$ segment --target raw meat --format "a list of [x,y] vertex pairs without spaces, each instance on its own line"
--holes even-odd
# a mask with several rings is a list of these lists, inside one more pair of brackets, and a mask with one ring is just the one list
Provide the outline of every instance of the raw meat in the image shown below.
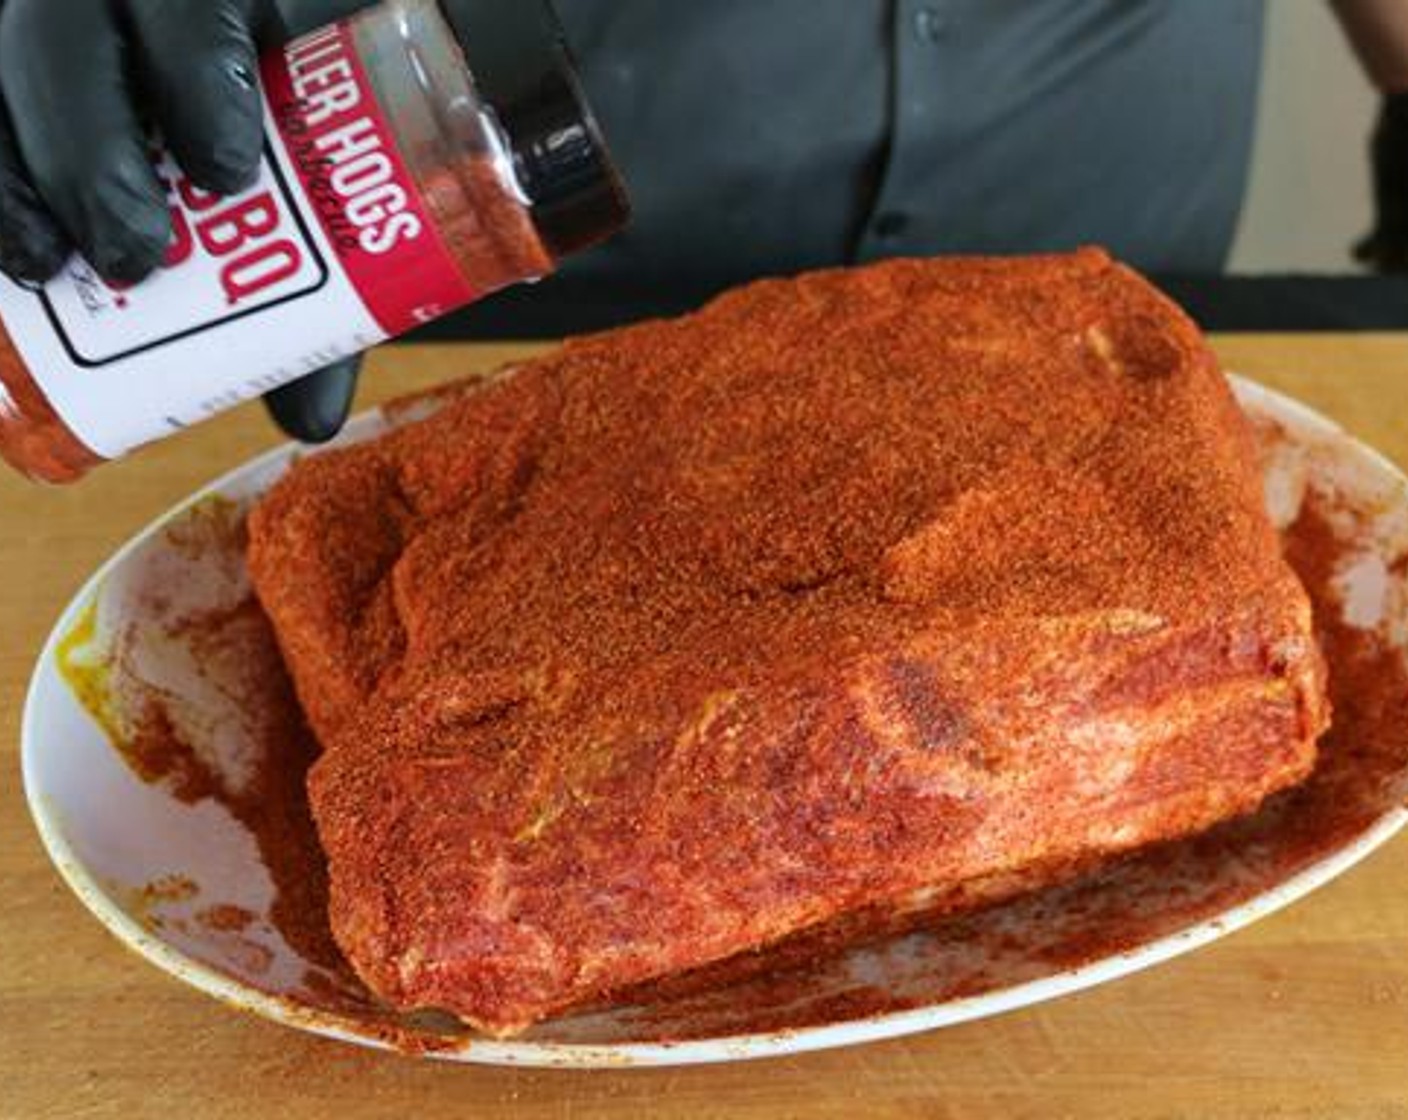
[[312,807],[330,863],[333,931],[370,987],[397,1007],[439,1006],[496,1035],[644,982],[790,943],[826,946],[1063,877],[1113,853],[1209,827],[1307,775],[1329,714],[1308,605],[1264,514],[1253,444],[1223,377],[1193,324],[1149,285],[1095,249],[1067,256],[898,262],[758,283],[724,296],[696,315],[577,340],[488,384],[470,384],[436,415],[368,444],[303,460],[251,515],[250,567],[324,751],[311,779]]

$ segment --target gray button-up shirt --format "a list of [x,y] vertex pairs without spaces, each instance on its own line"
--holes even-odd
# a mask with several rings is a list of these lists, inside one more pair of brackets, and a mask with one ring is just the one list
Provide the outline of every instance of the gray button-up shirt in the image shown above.
[[691,277],[734,279],[892,255],[1060,249],[1094,241],[1146,270],[1217,271],[1225,260],[1242,197],[1250,146],[1260,59],[1262,0],[557,0],[590,97],[631,189],[636,213],[629,232],[569,266],[578,276]]

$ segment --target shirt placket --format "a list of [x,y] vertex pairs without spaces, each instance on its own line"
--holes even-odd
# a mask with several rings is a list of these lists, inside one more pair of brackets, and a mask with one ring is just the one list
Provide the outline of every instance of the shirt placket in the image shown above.
[[[922,173],[943,158],[941,108],[944,103],[945,53],[955,49],[963,17],[960,0],[895,0],[892,33],[891,105],[888,154],[868,220],[863,225],[855,256],[862,261],[903,254],[918,241],[917,223],[935,221],[934,215],[943,213],[942,200],[933,197],[935,176]],[[929,197],[919,198],[916,193],[921,181]]]

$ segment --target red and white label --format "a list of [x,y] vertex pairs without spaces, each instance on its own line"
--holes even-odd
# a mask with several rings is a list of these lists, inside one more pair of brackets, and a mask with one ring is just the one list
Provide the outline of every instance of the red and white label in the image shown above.
[[[91,369],[130,359],[164,345],[178,343],[188,335],[218,328],[268,307],[315,293],[327,283],[328,269],[324,254],[302,221],[290,191],[275,179],[235,198],[223,198],[200,191],[186,180],[169,155],[158,155],[155,168],[170,197],[173,235],[163,267],[144,283],[130,287],[109,285],[82,258],[72,258],[61,275],[36,293],[50,315],[73,362]],[[175,322],[170,313],[178,306],[187,312]]]
[[271,55],[264,68],[265,93],[290,160],[349,279],[376,320],[390,337],[401,333],[476,298],[437,233],[376,102],[346,25],[334,25],[300,40],[281,55]]
[[100,455],[111,458],[411,328],[476,299],[425,210],[344,25],[312,34],[267,57],[264,67],[267,150],[256,185],[236,197],[219,197],[196,189],[165,153],[154,156],[155,171],[168,191],[174,234],[163,268],[141,284],[125,288],[105,283],[82,258],[72,258],[60,275],[39,289],[0,279],[0,318],[37,384],[78,437]]

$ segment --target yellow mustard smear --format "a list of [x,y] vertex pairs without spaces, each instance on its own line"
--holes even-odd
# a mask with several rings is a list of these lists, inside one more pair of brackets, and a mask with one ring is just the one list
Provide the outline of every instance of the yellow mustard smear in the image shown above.
[[[56,649],[57,670],[71,692],[138,775],[148,782],[162,776],[134,748],[135,731],[117,696],[114,680],[116,673],[113,652],[104,646],[97,626],[101,590],[83,606],[71,630],[60,639]],[[232,547],[240,547],[235,535],[242,531],[244,506],[235,500],[217,493],[199,497],[174,513],[160,531],[168,548],[187,553],[189,557],[219,556]]]
[[75,697],[101,728],[112,744],[120,746],[127,738],[112,688],[112,664],[107,652],[101,648],[98,637],[98,600],[96,596],[82,608],[72,629],[62,637],[57,647],[56,658],[59,673]]

